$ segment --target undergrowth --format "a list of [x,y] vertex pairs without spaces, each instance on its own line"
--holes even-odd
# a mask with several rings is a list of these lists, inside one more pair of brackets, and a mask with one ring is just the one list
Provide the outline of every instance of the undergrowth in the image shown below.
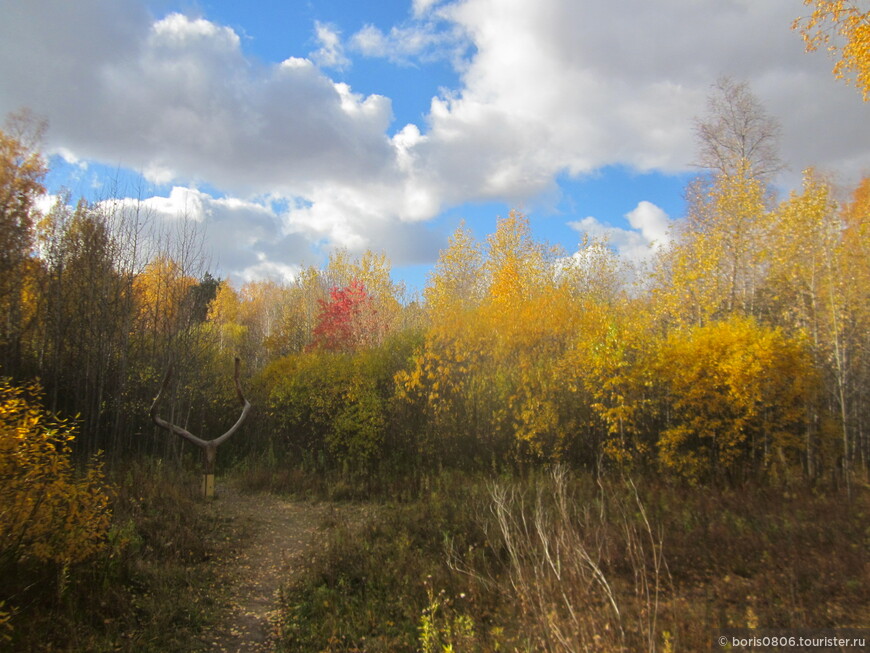
[[[870,527],[870,492],[856,486],[849,492],[764,487],[694,488],[657,479],[598,478],[570,471],[467,475],[448,471],[418,476],[323,474],[255,465],[239,469],[236,481],[252,490],[290,491],[298,497],[349,502],[360,507],[359,518],[327,524],[328,540],[308,567],[281,591],[279,652],[421,651],[693,651],[709,649],[712,634],[721,627],[813,628],[860,627],[870,623]],[[0,646],[12,651],[207,651],[225,599],[208,563],[225,552],[233,525],[200,509],[198,476],[158,462],[143,462],[108,473],[113,517],[106,548],[94,558],[76,565],[27,567],[1,581],[0,631],[12,637]]]
[[845,493],[748,487],[737,489],[691,488],[655,480],[634,483],[621,477],[601,480],[562,471],[553,476],[538,472],[523,479],[438,477],[412,501],[384,501],[372,522],[335,528],[327,545],[303,579],[286,588],[282,600],[282,651],[594,651],[706,651],[716,630],[723,627],[812,628],[860,627],[870,623],[868,491]]
[[5,607],[11,609],[7,642],[0,642],[0,649],[19,652],[40,651],[98,652],[103,651],[157,652],[210,650],[206,644],[208,631],[219,616],[220,592],[214,590],[209,562],[224,544],[220,534],[227,524],[207,520],[198,508],[199,477],[158,461],[143,461],[108,474],[112,492],[113,519],[103,551],[84,562],[72,566],[40,565],[19,566],[14,577],[4,577],[2,585]]

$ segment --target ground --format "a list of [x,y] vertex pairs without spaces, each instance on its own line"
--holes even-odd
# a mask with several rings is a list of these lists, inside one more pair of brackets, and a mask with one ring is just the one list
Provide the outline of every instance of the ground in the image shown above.
[[246,494],[229,485],[218,488],[217,497],[205,507],[213,518],[229,522],[234,544],[223,548],[224,553],[214,561],[226,612],[222,627],[205,642],[207,648],[216,651],[239,652],[263,652],[273,650],[280,587],[291,581],[307,564],[317,547],[326,537],[327,525],[352,516],[353,507],[293,500],[265,493]]

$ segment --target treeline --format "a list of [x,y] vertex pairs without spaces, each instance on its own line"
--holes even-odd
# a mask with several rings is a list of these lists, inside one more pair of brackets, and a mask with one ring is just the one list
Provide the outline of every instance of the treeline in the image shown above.
[[532,239],[527,218],[512,212],[483,243],[460,227],[441,256],[420,301],[410,301],[391,279],[389,262],[383,255],[334,253],[324,269],[305,269],[292,283],[252,282],[236,288],[204,270],[201,239],[187,226],[170,235],[156,233],[141,203],[113,200],[73,205],[63,195],[44,216],[35,211],[46,169],[23,120],[1,134],[0,218],[2,222],[0,372],[18,382],[39,377],[49,410],[80,417],[79,448],[89,453],[104,448],[110,457],[154,451],[177,456],[182,444],[154,431],[147,419],[148,407],[170,360],[179,371],[166,412],[171,420],[197,433],[222,432],[235,417],[230,362],[241,355],[255,414],[234,446],[238,452],[267,452],[290,464],[371,474],[379,469],[498,468],[556,461],[587,467],[618,465],[670,473],[692,481],[847,477],[855,470],[867,471],[870,370],[870,177],[846,195],[822,175],[807,170],[802,189],[781,200],[775,199],[768,181],[782,167],[774,150],[774,127],[743,85],[720,81],[707,121],[699,123],[701,163],[709,170],[687,189],[688,213],[646,266],[633,268],[602,241],[588,240],[570,257]]
[[[832,472],[841,477],[852,465],[867,469],[867,289],[866,222],[869,181],[862,182],[853,201],[839,208],[825,182],[808,173],[804,191],[767,210],[761,203],[738,219],[724,207],[762,188],[752,178],[722,174],[712,178],[705,204],[693,211],[722,212],[712,225],[694,213],[639,286],[627,284],[625,267],[603,243],[589,243],[577,256],[565,259],[532,239],[527,218],[515,213],[501,221],[486,243],[476,243],[467,231],[458,231],[442,255],[425,294],[426,323],[417,330],[392,329],[380,345],[351,338],[314,342],[310,349],[276,359],[257,379],[268,431],[304,456],[350,467],[400,459],[419,469],[447,466],[484,467],[557,461],[590,467],[610,463],[671,472],[691,481],[813,478]],[[366,333],[371,316],[364,295],[340,323],[345,334]],[[322,320],[347,297],[336,293],[318,314]]]
[[155,430],[147,411],[170,362],[177,371],[165,411],[170,420],[198,433],[221,432],[236,415],[232,375],[232,357],[241,356],[248,381],[273,360],[311,347],[322,306],[332,289],[364,284],[366,297],[377,298],[377,318],[355,337],[366,346],[379,344],[385,335],[423,321],[421,307],[401,304],[402,289],[390,280],[390,265],[383,255],[368,254],[353,262],[345,252],[335,252],[325,270],[305,269],[294,283],[252,282],[237,290],[214,278],[207,269],[202,237],[193,221],[180,215],[174,224],[161,223],[141,201],[115,198],[73,203],[67,191],[57,195],[49,211],[40,212],[48,166],[38,148],[43,127],[27,113],[12,115],[0,135],[0,337],[0,374],[22,385],[38,379],[48,411],[77,419],[77,451],[89,455],[102,449],[109,458],[146,453],[178,456],[180,443]]
[[[44,160],[27,140],[35,125],[26,121],[22,126],[24,137],[8,132],[0,133],[2,152],[0,187],[0,212],[3,258],[0,262],[0,308],[4,317],[0,330],[0,373],[17,381],[38,379],[44,391],[43,402],[50,411],[78,419],[78,450],[90,454],[101,448],[113,455],[125,451],[153,449],[142,435],[148,395],[153,395],[169,358],[196,365],[208,353],[198,333],[218,283],[207,274],[195,277],[201,266],[201,254],[195,252],[195,233],[159,234],[140,204],[128,204],[120,200],[70,205],[69,194],[61,194],[47,213],[38,212],[35,205],[45,190],[41,183],[47,171]],[[177,401],[176,410],[184,410],[185,403]]]

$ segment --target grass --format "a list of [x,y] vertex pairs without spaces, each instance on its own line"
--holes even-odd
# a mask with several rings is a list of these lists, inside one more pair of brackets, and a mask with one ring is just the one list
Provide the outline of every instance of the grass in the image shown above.
[[459,594],[461,578],[443,564],[444,544],[450,537],[467,546],[482,542],[484,536],[473,518],[474,498],[459,495],[469,487],[453,482],[454,477],[445,475],[422,499],[406,502],[385,502],[377,509],[373,520],[355,524],[339,524],[331,530],[328,544],[300,584],[286,589],[282,598],[282,651],[397,651],[416,650],[421,609],[427,603],[427,590],[436,587]]
[[106,549],[94,559],[72,568],[18,566],[13,577],[4,578],[3,591],[7,606],[14,606],[8,650],[23,651],[150,651],[157,652],[206,650],[207,633],[219,616],[220,594],[214,590],[208,561],[226,545],[221,534],[229,527],[226,523],[207,521],[198,507],[199,478],[173,467],[152,461],[127,466],[123,471],[115,470],[110,479],[115,487],[113,524]]
[[[328,523],[328,540],[309,568],[281,592],[280,652],[356,651],[550,651],[692,651],[709,649],[711,634],[721,627],[813,628],[864,627],[870,622],[870,491],[854,487],[851,493],[754,487],[728,489],[692,488],[655,479],[594,478],[580,473],[535,471],[522,476],[468,475],[447,471],[427,476],[315,474],[288,467],[255,464],[237,469],[237,481],[254,491],[291,491],[299,497],[362,502],[358,518]],[[115,471],[114,523],[106,550],[94,560],[70,569],[20,567],[3,578],[0,613],[14,606],[12,641],[0,643],[15,651],[207,651],[224,602],[209,561],[226,554],[238,535],[229,521],[209,519],[199,505],[199,475],[150,461]]]
[[305,578],[286,590],[283,599],[284,651],[569,651],[708,650],[713,632],[722,627],[812,628],[861,627],[870,623],[868,490],[845,494],[746,487],[739,489],[690,488],[655,480],[633,486],[616,477],[600,483],[587,476],[534,474],[525,479],[437,478],[431,488],[408,502],[385,501],[372,522],[338,529]]

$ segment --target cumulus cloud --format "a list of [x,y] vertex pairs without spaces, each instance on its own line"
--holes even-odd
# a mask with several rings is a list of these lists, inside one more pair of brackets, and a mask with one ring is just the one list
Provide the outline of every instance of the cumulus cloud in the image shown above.
[[[432,249],[414,245],[414,237],[430,238],[421,224],[449,206],[475,200],[525,202],[543,193],[557,193],[559,175],[580,176],[610,165],[665,172],[685,171],[694,157],[693,117],[703,113],[710,86],[722,73],[748,81],[767,109],[783,123],[783,157],[795,171],[812,164],[851,176],[870,169],[870,132],[866,129],[867,108],[855,90],[833,79],[825,55],[805,55],[801,39],[788,28],[800,7],[791,1],[629,0],[618,3],[584,3],[568,0],[412,0],[409,16],[387,32],[370,25],[344,41],[338,26],[315,22],[311,29],[319,47],[306,58],[292,57],[282,62],[259,62],[245,55],[237,32],[207,19],[175,14],[151,16],[140,0],[6,0],[0,25],[0,113],[27,106],[50,119],[49,145],[69,160],[96,161],[142,170],[151,181],[181,186],[204,182],[231,196],[250,198],[271,194],[285,198],[292,208],[272,213],[267,230],[254,207],[232,209],[209,200],[216,235],[234,238],[227,215],[259,234],[254,256],[235,255],[231,265],[270,271],[292,263],[280,253],[323,243],[359,247],[386,242],[403,249],[394,256],[416,259]],[[363,95],[329,77],[323,69],[349,67],[352,53],[420,64],[447,51],[460,74],[461,84],[434,97],[424,124],[394,127],[390,99],[376,94]],[[649,207],[637,207],[632,229],[623,247],[646,247],[663,222]]]
[[577,221],[569,222],[570,226],[581,234],[604,242],[618,253],[625,260],[635,264],[646,262],[657,250],[667,245],[670,239],[669,233],[671,221],[667,214],[659,207],[649,201],[640,201],[636,208],[624,215],[632,229],[625,229],[606,224],[593,217],[587,217]]
[[386,130],[393,116],[389,99],[377,95],[361,96],[330,80],[312,60],[296,58],[272,65],[258,64],[243,55],[238,35],[231,28],[173,13],[156,21],[144,16],[132,0],[86,0],[73,4],[46,0],[13,0],[0,27],[0,112],[28,105],[50,120],[49,144],[67,149],[78,157],[96,159],[143,170],[154,180],[202,180],[236,194],[283,191],[293,195],[319,184],[365,183],[392,173],[393,152]]
[[287,229],[281,211],[267,201],[249,201],[232,198],[219,198],[194,188],[176,186],[165,196],[153,196],[145,198],[123,198],[104,201],[111,214],[119,207],[126,215],[131,216],[135,213],[146,228],[142,230],[140,247],[148,257],[155,251],[168,246],[171,254],[175,254],[169,241],[186,240],[185,246],[196,251],[199,241],[210,245],[203,255],[221,274],[240,281],[247,281],[256,278],[271,278],[290,281],[304,264],[315,262],[310,241],[302,235]]
[[669,242],[671,222],[667,214],[659,207],[649,201],[640,201],[636,208],[625,215],[631,226],[638,231],[651,248],[660,248]]
[[[361,200],[357,197],[318,197],[312,202],[273,196],[252,200],[214,196],[197,188],[174,186],[167,195],[142,198],[122,198],[103,201],[111,215],[118,207],[130,217],[134,212],[148,226],[143,231],[140,246],[146,257],[181,236],[189,249],[201,240],[209,246],[203,256],[220,274],[241,282],[265,278],[290,282],[301,269],[311,264],[320,265],[324,249],[343,248],[353,255],[360,255],[366,250],[388,253],[394,266],[426,263],[437,258],[439,250],[446,247],[446,236],[432,231],[423,223],[397,223],[370,207],[366,213],[354,203]],[[40,208],[47,211],[57,198],[47,195],[40,200]]]
[[[801,39],[789,29],[796,8],[789,2],[770,0],[763,3],[668,0],[664,2],[580,3],[564,0],[465,0],[440,9],[469,35],[477,49],[463,74],[463,87],[455,93],[432,99],[425,161],[442,175],[442,185],[486,198],[545,192],[559,173],[581,175],[608,165],[627,165],[639,171],[684,172],[695,158],[693,118],[703,113],[711,83],[724,73],[748,81],[772,114],[783,120],[784,154],[796,169],[816,164],[853,173],[870,164],[870,135],[860,127],[867,111],[856,92],[830,78],[829,61],[804,54]],[[815,135],[825,123],[824,139]]]
[[468,63],[468,54],[474,45],[462,24],[452,18],[453,3],[443,0],[413,0],[409,18],[393,26],[386,32],[371,23],[367,24],[348,40],[349,50],[367,57],[385,58],[396,65],[413,66],[440,61],[448,61],[458,70],[464,70]]
[[431,11],[433,7],[438,5],[443,0],[412,0],[412,12],[415,17],[420,17]]

